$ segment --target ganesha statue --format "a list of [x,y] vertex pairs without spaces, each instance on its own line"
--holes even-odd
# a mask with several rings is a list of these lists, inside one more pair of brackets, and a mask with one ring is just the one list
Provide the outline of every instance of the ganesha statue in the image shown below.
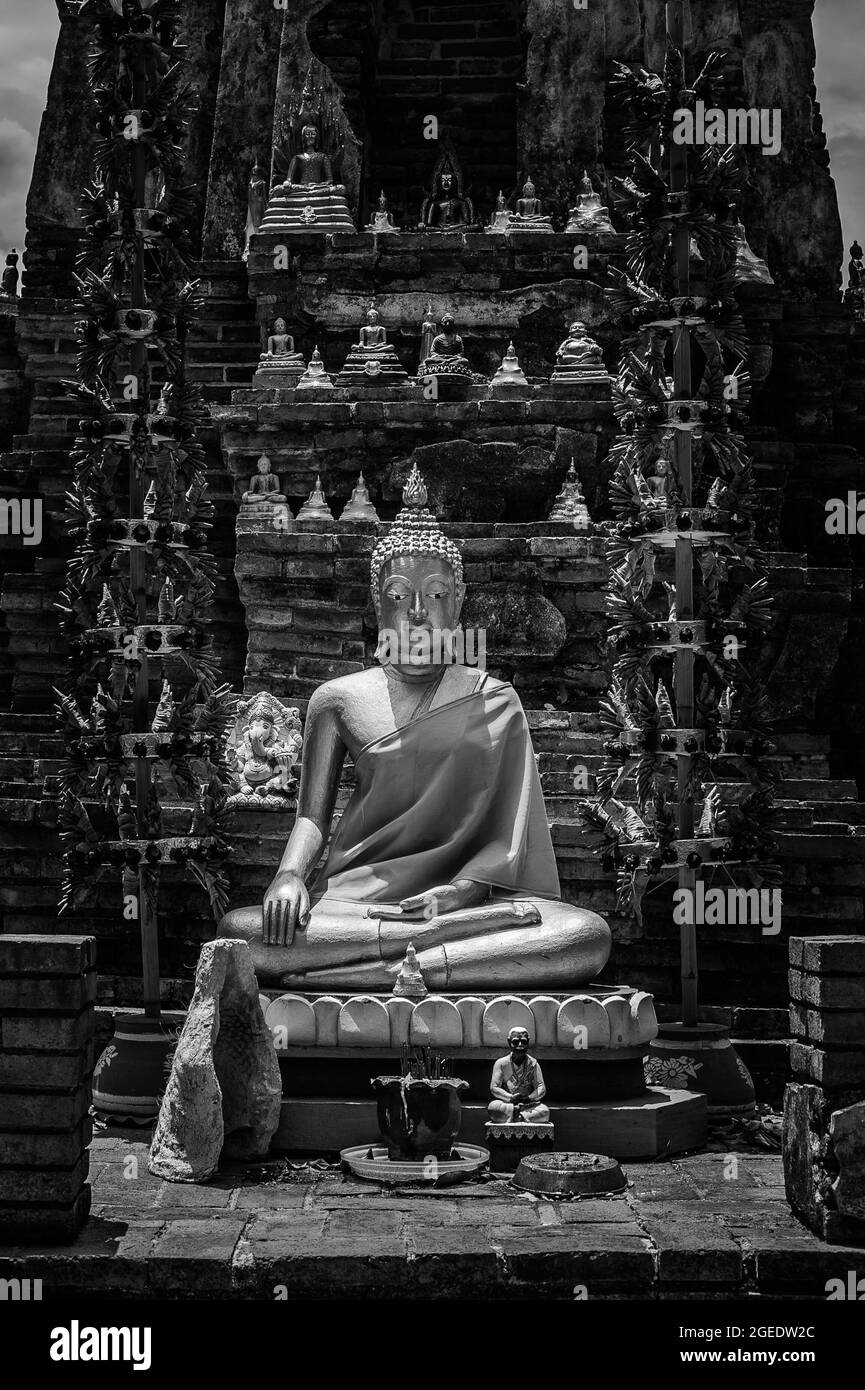
[[276,697],[260,691],[254,697],[238,702],[236,723],[229,737],[228,760],[238,782],[238,789],[228,802],[232,806],[253,805],[257,807],[264,805],[283,807],[296,787],[296,778],[293,773],[302,745],[302,731],[298,708],[283,705]]

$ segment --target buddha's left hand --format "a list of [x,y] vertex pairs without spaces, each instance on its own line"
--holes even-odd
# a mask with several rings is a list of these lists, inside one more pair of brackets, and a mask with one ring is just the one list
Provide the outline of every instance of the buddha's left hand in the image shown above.
[[403,917],[415,920],[428,920],[433,917],[479,905],[487,899],[489,891],[488,886],[468,879],[460,879],[455,882],[439,886],[420,894],[405,898],[399,902]]

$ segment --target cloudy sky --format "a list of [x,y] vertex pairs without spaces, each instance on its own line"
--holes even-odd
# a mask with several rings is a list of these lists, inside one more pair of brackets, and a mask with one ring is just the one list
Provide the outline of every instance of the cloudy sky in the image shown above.
[[[24,232],[24,205],[58,24],[55,0],[0,0],[0,251],[14,244],[21,248]],[[854,236],[865,237],[865,0],[816,0],[815,28],[818,59],[816,79],[830,151],[847,247]]]

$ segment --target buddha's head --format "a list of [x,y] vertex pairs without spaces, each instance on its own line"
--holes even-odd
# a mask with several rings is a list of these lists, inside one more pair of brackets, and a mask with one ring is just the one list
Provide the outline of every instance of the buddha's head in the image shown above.
[[440,322],[442,330],[447,334],[451,334],[453,332],[455,325],[455,321],[453,315],[448,312],[443,315]]
[[569,327],[569,337],[577,339],[582,339],[586,338],[586,324],[582,321],[573,321]]
[[286,330],[286,322],[284,318],[278,317],[274,322],[274,333],[280,335],[285,334]]
[[380,318],[380,316],[374,304],[369,307],[367,318],[368,324],[374,326],[378,325]]
[[521,1058],[528,1052],[529,1044],[529,1032],[523,1027],[515,1026],[510,1029],[507,1040],[512,1056],[517,1059]]
[[528,178],[523,185],[523,197],[526,199],[532,199],[535,195],[535,186],[530,178]]
[[308,153],[314,151],[316,147],[318,135],[316,127],[310,124],[303,127],[301,133],[301,137],[304,149]]
[[257,459],[257,470],[259,474],[266,475],[270,473],[271,469],[271,465],[269,457],[264,453]]
[[371,562],[371,587],[380,636],[380,647],[390,648],[396,636],[396,655],[402,657],[410,648],[413,654],[410,660],[393,660],[394,651],[389,651],[390,665],[416,670],[442,663],[441,653],[448,654],[450,634],[456,630],[465,594],[462,560],[456,545],[448,539],[427,507],[427,490],[415,465],[403,490],[403,506],[388,534],[376,543]]

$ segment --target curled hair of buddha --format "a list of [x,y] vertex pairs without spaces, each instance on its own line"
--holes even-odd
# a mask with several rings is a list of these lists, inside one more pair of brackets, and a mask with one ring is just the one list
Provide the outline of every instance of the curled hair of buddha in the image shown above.
[[428,493],[418,468],[414,465],[403,489],[403,506],[388,534],[379,540],[372,553],[370,572],[373,589],[377,588],[381,570],[387,562],[401,555],[427,554],[444,559],[453,571],[456,583],[461,583],[463,578],[462,558],[456,544],[444,535],[435,517],[427,507]]

